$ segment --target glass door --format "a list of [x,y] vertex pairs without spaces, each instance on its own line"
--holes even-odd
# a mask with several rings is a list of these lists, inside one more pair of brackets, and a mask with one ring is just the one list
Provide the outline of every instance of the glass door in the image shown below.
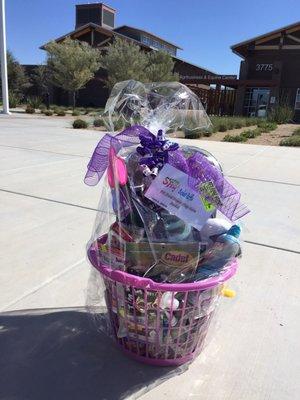
[[246,116],[253,117],[266,117],[269,100],[270,93],[270,89],[266,88],[248,88],[246,91],[244,105],[244,112]]

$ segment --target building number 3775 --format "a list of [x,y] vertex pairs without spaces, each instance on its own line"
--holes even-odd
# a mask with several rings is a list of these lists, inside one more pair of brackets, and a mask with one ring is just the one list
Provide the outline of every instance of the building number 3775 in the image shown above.
[[256,71],[273,71],[273,64],[256,64]]

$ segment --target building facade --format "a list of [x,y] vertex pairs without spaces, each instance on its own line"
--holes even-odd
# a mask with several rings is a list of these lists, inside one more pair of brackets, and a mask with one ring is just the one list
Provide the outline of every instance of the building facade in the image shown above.
[[232,46],[231,48],[233,52],[243,58],[240,68],[239,80],[237,82],[236,87],[237,89],[234,114],[250,116],[265,116],[274,107],[278,105],[288,105],[294,109],[294,120],[300,123],[300,22],[298,22],[271,32],[245,41]]
[[[171,42],[152,33],[139,28],[123,25],[115,28],[116,10],[102,3],[96,3],[92,4],[84,4],[76,5],[76,21],[74,30],[54,40],[61,43],[66,37],[86,42],[100,51],[104,51],[111,42],[117,37],[130,41],[140,46],[144,52],[162,50],[168,52],[172,57],[175,63],[173,71],[179,73],[180,77],[204,75],[216,76],[217,74],[209,70],[193,64],[178,57],[178,50],[182,50],[179,46]],[[109,94],[105,84],[107,75],[105,70],[101,69],[95,75],[94,79],[87,83],[86,87],[82,89],[78,92],[77,104],[81,106],[104,106]],[[51,96],[51,102],[57,104],[66,104],[70,103],[69,94],[58,88],[53,88]],[[209,86],[202,85],[202,90],[209,90]],[[40,48],[44,49],[45,45]]]

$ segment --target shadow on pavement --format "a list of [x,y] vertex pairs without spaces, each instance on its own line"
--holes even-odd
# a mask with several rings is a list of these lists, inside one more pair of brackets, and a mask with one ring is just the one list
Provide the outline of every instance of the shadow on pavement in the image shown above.
[[53,310],[36,310],[7,313],[0,314],[0,399],[5,400],[102,400],[135,399],[158,384],[172,376],[183,371],[179,368],[154,367],[141,364],[123,355],[121,351],[115,347],[111,339],[104,333],[97,330],[89,315],[81,309],[57,309]]

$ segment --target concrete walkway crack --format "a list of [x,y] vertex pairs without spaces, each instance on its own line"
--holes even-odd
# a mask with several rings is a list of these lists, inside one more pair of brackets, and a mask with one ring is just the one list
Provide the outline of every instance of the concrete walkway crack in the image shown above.
[[41,289],[47,286],[55,280],[61,277],[66,274],[70,271],[78,266],[83,262],[86,260],[85,256],[84,258],[67,267],[58,273],[45,280],[45,281],[31,289],[27,291],[22,295],[10,302],[3,306],[0,310],[0,312],[2,312],[6,310],[20,301],[26,298],[35,293]]

